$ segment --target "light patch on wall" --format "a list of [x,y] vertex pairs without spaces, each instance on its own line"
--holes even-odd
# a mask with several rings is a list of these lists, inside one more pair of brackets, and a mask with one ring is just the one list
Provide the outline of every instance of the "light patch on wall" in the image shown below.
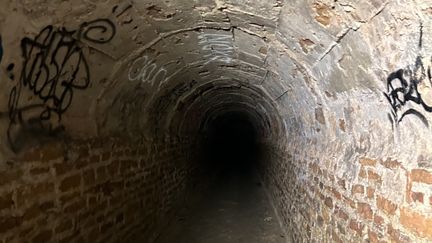
[[205,33],[198,36],[199,40],[199,44],[202,50],[206,53],[204,56],[207,60],[205,64],[206,65],[209,63],[216,61],[220,61],[228,64],[232,62],[232,56],[234,53],[234,49],[232,40],[233,40],[232,34]]

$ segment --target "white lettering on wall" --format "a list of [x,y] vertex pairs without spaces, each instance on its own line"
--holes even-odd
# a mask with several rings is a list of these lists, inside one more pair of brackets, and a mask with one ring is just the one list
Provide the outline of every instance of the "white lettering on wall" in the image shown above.
[[205,64],[215,61],[221,61],[229,64],[232,60],[232,56],[234,53],[234,48],[232,42],[232,34],[202,34],[198,37],[199,39],[199,43],[203,51],[208,52],[204,57],[209,59]]
[[128,77],[130,81],[139,80],[144,83],[148,83],[152,86],[156,84],[159,86],[166,81],[168,72],[163,66],[161,67],[156,64],[152,59],[151,61],[147,55],[142,57],[138,58],[134,61],[129,69]]

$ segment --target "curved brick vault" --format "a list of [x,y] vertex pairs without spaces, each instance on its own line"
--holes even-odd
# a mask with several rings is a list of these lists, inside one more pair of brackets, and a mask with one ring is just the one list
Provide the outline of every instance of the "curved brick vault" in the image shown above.
[[139,230],[151,242],[173,210],[197,184],[202,169],[196,161],[202,135],[212,121],[229,112],[242,113],[253,123],[265,155],[258,169],[292,241],[355,242],[365,241],[424,242],[432,240],[432,146],[431,139],[432,103],[432,5],[429,1],[269,0],[127,0],[36,1],[18,0],[0,2],[0,88],[0,242],[40,241],[116,242],[132,238]]

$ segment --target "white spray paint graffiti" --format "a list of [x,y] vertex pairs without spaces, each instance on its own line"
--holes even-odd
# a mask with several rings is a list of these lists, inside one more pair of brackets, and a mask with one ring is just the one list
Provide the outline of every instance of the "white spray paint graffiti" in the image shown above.
[[151,61],[147,55],[142,57],[138,58],[134,61],[129,69],[128,77],[130,81],[140,80],[144,83],[149,83],[152,87],[156,82],[159,86],[165,82],[166,82],[167,78],[168,71],[163,67],[159,67],[152,59]]
[[203,57],[209,58],[205,65],[213,61],[221,61],[229,64],[232,60],[232,56],[234,52],[234,48],[232,42],[232,34],[203,34],[198,37],[200,41],[198,42],[202,47],[202,51],[210,52]]

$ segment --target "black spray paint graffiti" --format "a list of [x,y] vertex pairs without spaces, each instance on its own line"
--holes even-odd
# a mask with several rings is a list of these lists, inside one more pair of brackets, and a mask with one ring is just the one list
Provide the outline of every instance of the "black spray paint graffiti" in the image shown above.
[[[91,42],[99,44],[109,43],[115,35],[115,26],[109,19],[98,19],[93,21],[81,24],[78,30],[69,31],[64,28],[56,28],[52,26],[46,26],[34,39],[24,38],[21,42],[21,48],[23,59],[22,68],[17,85],[11,89],[8,103],[10,124],[7,134],[12,150],[16,150],[15,144],[17,137],[21,130],[38,129],[53,132],[62,127],[54,128],[50,122],[55,121],[60,122],[62,114],[70,107],[75,91],[88,88],[91,80],[88,62],[84,56],[82,48],[84,42]],[[22,96],[24,90],[30,93],[32,101],[27,102]]]
[[[417,56],[415,64],[413,66],[409,66],[404,69],[400,69],[390,74],[387,79],[387,93],[384,94],[392,108],[389,118],[392,123],[397,126],[407,115],[413,115],[419,118],[423,122],[425,126],[429,127],[429,124],[426,118],[422,113],[422,112],[410,106],[406,106],[410,103],[420,105],[426,112],[432,112],[432,106],[429,105],[423,100],[421,92],[419,92],[419,85],[423,85],[427,84],[432,85],[431,65],[432,61],[432,56],[426,69],[425,67],[422,56]],[[423,23],[420,23],[418,47],[421,51],[423,43]]]
[[391,116],[389,115],[390,120],[396,125],[402,121],[407,115],[416,115],[428,128],[429,124],[426,118],[422,113],[422,112],[414,108],[409,108],[405,109],[407,104],[410,102],[420,105],[425,111],[432,112],[432,106],[428,105],[423,99],[421,94],[418,89],[418,86],[425,82],[427,82],[432,85],[431,70],[431,66],[425,67],[421,56],[417,57],[415,65],[412,67],[408,67],[404,69],[400,69],[390,74],[387,79],[387,93],[384,93],[392,108],[391,112]]

